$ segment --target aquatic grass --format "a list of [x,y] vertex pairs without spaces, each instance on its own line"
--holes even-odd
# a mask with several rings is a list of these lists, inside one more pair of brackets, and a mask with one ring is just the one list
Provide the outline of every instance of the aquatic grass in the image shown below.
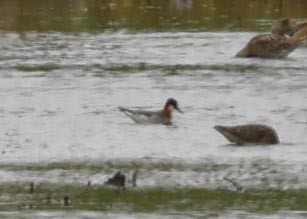
[[[169,189],[163,188],[119,190],[102,186],[95,186],[89,187],[76,184],[64,185],[55,185],[43,184],[36,187],[31,194],[28,185],[16,184],[6,184],[1,186],[0,210],[33,209],[43,210],[64,209],[82,210],[105,211],[131,211],[136,212],[179,211],[220,211],[228,209],[238,209],[246,211],[262,213],[271,213],[283,210],[294,211],[307,211],[307,189],[293,190],[279,190],[275,189],[265,190],[247,190],[243,192],[237,192],[224,189],[220,189],[212,190],[200,188],[191,188]],[[66,194],[70,197],[70,202],[68,206],[63,206],[63,198]],[[47,197],[51,198],[48,204]]]
[[115,160],[113,161],[109,161],[97,163],[92,163],[58,162],[43,164],[39,164],[31,163],[19,165],[11,164],[0,164],[0,168],[3,170],[18,171],[45,171],[58,170],[81,171],[100,172],[112,173],[117,170],[121,170],[125,172],[139,170],[154,171],[187,171],[202,172],[224,170],[233,166],[230,164],[202,163],[191,163],[173,162],[165,161],[167,162],[159,161],[146,161],[142,160],[136,161],[123,161]]
[[259,71],[262,69],[258,66],[252,65],[239,65],[235,64],[213,65],[179,65],[181,64],[165,66],[167,65],[155,65],[143,63],[138,63],[140,64],[128,65],[116,65],[107,67],[101,66],[98,67],[102,68],[106,71],[126,72],[147,71],[158,70],[162,70],[168,74],[166,75],[176,75],[179,73],[177,72],[196,70],[203,70],[223,71],[231,72],[229,71],[236,72],[250,72]]
[[19,65],[15,66],[16,70],[23,72],[34,72],[38,71],[43,72],[48,72],[56,70],[61,69],[61,67],[55,64],[50,63],[50,64],[31,65]]
[[[304,71],[304,68],[300,67],[288,67],[270,66],[269,68],[265,66],[258,66],[254,64],[220,64],[182,64],[168,65],[152,64],[144,62],[128,64],[115,64],[107,65],[103,64],[81,65],[77,64],[61,66],[55,63],[50,63],[30,65],[20,64],[12,67],[16,70],[22,72],[52,72],[57,70],[70,69],[70,70],[74,69],[77,71],[90,72],[96,77],[104,77],[109,74],[129,74],[149,72],[155,72],[159,75],[161,73],[166,76],[177,76],[183,74],[187,74],[192,71],[195,75],[200,74],[196,71],[203,71],[208,72],[208,71],[225,73],[226,72],[238,74],[252,73],[265,74],[276,74],[281,70],[286,71],[284,70],[290,69],[288,70]],[[0,69],[8,69],[13,68],[10,66],[1,66]],[[44,73],[40,76],[43,77]]]

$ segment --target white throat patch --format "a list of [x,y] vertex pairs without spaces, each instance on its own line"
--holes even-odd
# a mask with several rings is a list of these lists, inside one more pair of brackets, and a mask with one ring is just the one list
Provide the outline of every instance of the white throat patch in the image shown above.
[[175,109],[173,105],[169,105],[168,109],[172,111]]

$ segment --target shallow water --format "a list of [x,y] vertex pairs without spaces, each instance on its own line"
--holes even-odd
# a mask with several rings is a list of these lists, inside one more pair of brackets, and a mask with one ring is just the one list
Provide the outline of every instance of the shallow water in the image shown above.
[[294,218],[301,219],[306,218],[306,213],[302,212],[286,212],[288,211],[279,212],[275,215],[255,214],[251,214],[238,211],[226,211],[221,215],[219,216],[214,213],[210,212],[205,213],[203,212],[188,212],[179,214],[175,212],[171,212],[164,214],[160,214],[124,213],[119,212],[117,213],[102,213],[87,211],[69,211],[54,211],[53,212],[47,211],[40,211],[32,212],[34,211],[22,212],[1,212],[0,215],[2,219],[19,218],[29,219],[36,218],[55,218],[72,219],[76,218],[91,219],[106,218],[104,219],[113,218],[137,219],[142,218],[157,218],[161,219],[174,218],[214,218],[221,219],[225,218],[234,219],[240,218],[249,219],[277,219]]
[[[273,60],[233,58],[235,53],[256,33],[234,32],[199,32],[129,33],[124,31],[93,34],[82,33],[76,34],[27,32],[20,34],[9,32],[0,32],[0,124],[0,152],[1,160],[0,183],[17,182],[84,183],[90,180],[95,184],[102,184],[111,173],[121,169],[128,174],[139,167],[139,187],[180,187],[233,188],[223,177],[235,179],[246,188],[306,188],[307,119],[307,77],[306,48],[297,49],[287,59]],[[282,144],[271,146],[234,147],[211,127],[218,124],[235,125],[246,123],[263,123],[276,127]],[[153,110],[162,108],[168,96],[177,99],[184,114],[174,114],[174,126],[135,124],[117,109],[118,105]],[[51,167],[54,162],[58,167]]]

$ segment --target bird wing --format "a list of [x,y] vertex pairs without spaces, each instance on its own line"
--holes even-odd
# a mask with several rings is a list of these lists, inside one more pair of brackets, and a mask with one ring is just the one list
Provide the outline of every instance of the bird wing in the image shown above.
[[131,119],[135,122],[138,123],[159,123],[163,122],[163,117],[161,113],[161,111],[155,112],[151,111],[135,110],[128,109],[123,107],[119,107],[119,110],[124,113]]

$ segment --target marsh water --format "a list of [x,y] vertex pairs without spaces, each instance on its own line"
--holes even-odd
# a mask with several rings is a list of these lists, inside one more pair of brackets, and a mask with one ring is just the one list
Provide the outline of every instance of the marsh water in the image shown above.
[[[55,1],[47,1],[46,5],[37,1],[27,4],[22,1],[1,1],[0,32],[0,166],[0,184],[26,184],[30,182],[58,184],[85,184],[90,180],[93,185],[102,185],[110,175],[119,170],[130,176],[133,171],[138,170],[138,188],[142,189],[159,187],[172,188],[192,187],[214,189],[235,189],[224,177],[235,180],[246,189],[306,189],[307,171],[307,48],[300,48],[291,53],[288,58],[279,60],[247,59],[234,58],[234,54],[253,36],[259,32],[269,31],[273,19],[282,16],[292,16],[300,20],[307,16],[306,6],[298,0],[294,5],[284,1],[257,2],[252,1],[227,1],[226,6],[217,1],[128,1],[122,4],[118,1],[102,1],[97,5],[90,1],[68,1],[64,6]],[[266,146],[235,147],[213,129],[214,124],[234,125],[246,123],[262,123],[275,127],[281,141],[280,145]],[[118,106],[152,110],[161,109],[168,97],[176,98],[184,114],[174,113],[174,126],[136,124],[118,110]],[[168,218],[169,215],[153,214],[146,215],[138,214],[85,212],[71,212],[66,218],[130,217],[134,218],[153,217]],[[64,217],[65,212],[29,212],[29,217]],[[274,218],[304,218],[305,212],[275,213]],[[220,212],[217,217],[235,218],[243,212]],[[247,3],[245,13],[236,14],[241,2]],[[18,217],[18,212],[4,212],[2,216],[10,218]],[[257,14],[248,14],[255,7]],[[192,214],[182,217],[198,217]]]

